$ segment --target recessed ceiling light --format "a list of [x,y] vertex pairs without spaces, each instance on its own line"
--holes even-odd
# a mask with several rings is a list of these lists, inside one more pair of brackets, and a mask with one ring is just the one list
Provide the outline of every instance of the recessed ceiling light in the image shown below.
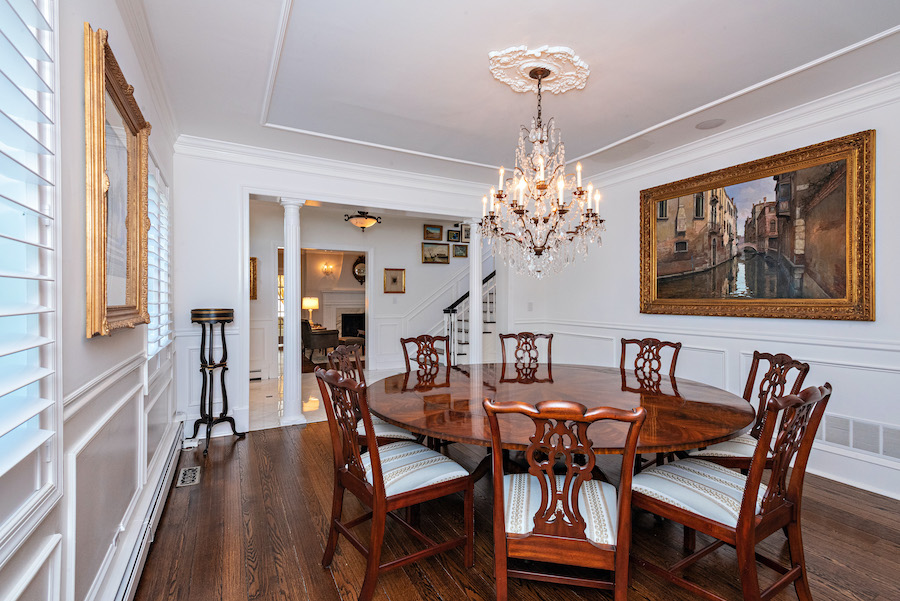
[[711,119],[698,123],[695,127],[700,130],[708,130],[718,128],[726,122],[724,119]]

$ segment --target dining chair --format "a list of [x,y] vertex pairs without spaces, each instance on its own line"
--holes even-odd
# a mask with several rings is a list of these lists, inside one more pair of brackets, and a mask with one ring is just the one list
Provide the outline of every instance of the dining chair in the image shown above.
[[[629,583],[628,569],[631,537],[631,483],[637,440],[646,415],[643,408],[624,410],[606,407],[587,408],[579,403],[560,400],[541,401],[534,406],[518,401],[495,402],[485,398],[483,404],[490,426],[493,472],[493,522],[496,590],[498,601],[507,600],[509,577],[614,590],[615,601],[626,601]],[[623,422],[624,445],[619,490],[608,482],[590,479],[596,460],[587,427],[599,421]],[[501,415],[518,414],[530,417],[536,430],[525,453],[529,467],[527,473],[503,474]],[[512,558],[614,571],[611,581],[521,569],[509,569],[508,561]]]
[[[366,385],[363,365],[360,355],[360,345],[340,345],[327,355],[328,368],[338,371],[342,377],[351,379],[364,386]],[[374,415],[371,416],[373,428],[377,442],[380,445],[401,440],[422,441],[420,437],[402,428],[392,425]],[[363,447],[367,447],[367,442],[365,430],[361,416],[357,415],[357,432],[359,439],[359,444]]]
[[[530,332],[522,332],[510,334],[499,334],[503,364],[509,363],[517,365],[533,365],[539,363],[541,358],[538,344],[538,340],[546,340],[546,352],[545,363],[552,363],[552,344],[553,334],[537,334]],[[507,351],[507,341],[515,340],[515,347],[509,349],[509,355]]]
[[[672,383],[673,388],[677,390],[674,377],[678,357],[682,346],[680,342],[675,343],[654,338],[634,339],[627,339],[621,338],[620,369],[625,386],[626,359],[630,354],[629,349],[634,348],[635,354],[632,366],[632,370],[640,389],[655,393],[662,393],[662,376],[664,369],[664,363],[668,362],[667,376]],[[655,458],[645,461],[639,454],[636,464],[636,469],[639,473],[644,467],[651,465],[661,465],[666,459],[667,455],[663,453],[657,453]],[[667,359],[669,352],[671,348],[671,356]]]
[[[729,468],[737,468],[745,471],[750,469],[750,462],[762,430],[768,400],[785,395],[789,380],[793,377],[790,394],[799,393],[810,368],[808,364],[796,360],[785,354],[772,354],[755,351],[745,387],[743,398],[751,403],[754,393],[758,403],[756,419],[750,432],[731,440],[711,445],[703,449],[692,451],[687,455],[710,461]],[[761,362],[766,362],[768,368],[761,378],[758,376]],[[766,468],[771,470],[773,459],[770,453],[766,461]]]
[[[327,543],[322,561],[323,568],[332,563],[339,535],[343,535],[366,559],[365,574],[358,598],[363,601],[372,599],[378,577],[381,573],[460,546],[464,546],[465,566],[474,566],[474,480],[468,471],[448,457],[412,441],[404,441],[378,446],[367,403],[365,386],[341,375],[337,370],[316,371],[318,385],[325,405],[332,442],[334,465],[334,483],[332,509]],[[464,535],[439,543],[404,519],[396,511],[449,495],[461,491],[464,496]],[[426,548],[383,563],[381,557],[388,515],[423,544]],[[341,521],[345,490],[349,492],[371,510],[349,521]],[[351,528],[371,519],[370,543],[368,547],[352,533]],[[368,452],[362,452],[357,435],[357,415],[361,415],[368,444]]]
[[[418,371],[426,373],[439,369],[441,353],[443,355],[447,366],[451,366],[451,359],[449,351],[449,336],[441,336],[421,335],[417,337],[400,339],[404,354],[406,368],[409,372],[415,367]],[[415,350],[412,359],[409,352],[414,344]]]
[[[717,464],[697,458],[682,459],[647,469],[634,477],[632,505],[718,539],[666,569],[636,556],[639,565],[705,599],[725,601],[723,597],[701,588],[678,574],[725,543],[736,549],[743,599],[749,601],[771,598],[778,591],[793,582],[799,601],[812,601],[804,558],[800,522],[803,483],[809,456],[816,433],[832,391],[829,383],[822,387],[809,387],[798,394],[769,399],[766,404],[762,428],[752,458],[749,474],[745,475]],[[788,537],[790,567],[785,566],[756,552],[755,545],[779,529],[785,529]],[[781,577],[761,592],[757,571],[757,561],[779,573]],[[773,461],[771,474],[766,486],[762,482],[770,447]]]
[[649,389],[659,385],[664,370],[663,366],[667,361],[665,357],[668,353],[667,349],[671,349],[671,356],[668,360],[668,365],[667,376],[674,377],[678,357],[683,343],[675,343],[654,338],[634,339],[627,339],[621,338],[621,344],[620,370],[625,370],[626,358],[629,354],[629,348],[634,347],[636,352],[633,362],[633,371],[640,385]]

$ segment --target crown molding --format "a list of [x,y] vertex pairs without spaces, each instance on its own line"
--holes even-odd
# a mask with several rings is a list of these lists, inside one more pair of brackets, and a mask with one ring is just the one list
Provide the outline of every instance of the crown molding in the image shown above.
[[590,179],[607,187],[666,170],[696,163],[698,156],[710,156],[782,138],[815,128],[832,121],[871,111],[880,107],[900,102],[900,72],[898,72],[771,115],[734,128],[626,165],[591,175]]
[[295,173],[333,177],[364,182],[404,187],[421,191],[438,192],[477,200],[483,195],[484,183],[456,179],[391,169],[312,156],[181,134],[175,144],[175,152],[180,155],[244,165],[286,170]]
[[173,148],[179,131],[176,118],[170,102],[159,57],[152,39],[146,14],[143,4],[140,0],[115,0],[117,4],[128,34],[136,52],[147,82],[151,99],[161,120],[159,124],[154,124],[154,131],[160,132],[165,141],[164,149]]

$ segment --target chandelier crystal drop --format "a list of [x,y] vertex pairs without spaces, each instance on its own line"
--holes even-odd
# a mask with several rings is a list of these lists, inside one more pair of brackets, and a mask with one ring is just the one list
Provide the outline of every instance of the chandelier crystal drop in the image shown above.
[[590,246],[601,245],[601,232],[605,230],[604,221],[599,215],[600,194],[591,183],[582,188],[581,163],[575,173],[566,174],[564,147],[553,119],[543,123],[541,111],[541,80],[552,74],[547,68],[531,69],[529,76],[537,81],[537,116],[533,118],[530,129],[522,125],[515,156],[515,167],[511,177],[507,179],[505,170],[501,166],[497,189],[491,188],[489,196],[483,198],[483,215],[480,227],[482,235],[492,246],[493,253],[517,272],[539,278],[558,272],[578,257],[586,257]]

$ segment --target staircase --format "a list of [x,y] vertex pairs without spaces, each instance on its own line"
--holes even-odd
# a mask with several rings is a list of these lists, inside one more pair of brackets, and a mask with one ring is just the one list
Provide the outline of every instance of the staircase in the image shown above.
[[[469,292],[467,292],[444,310],[444,332],[449,338],[452,364],[467,363],[468,350],[470,341],[469,320]],[[483,356],[485,362],[491,362],[497,355],[496,316],[496,271],[493,271],[482,280],[483,332]]]

